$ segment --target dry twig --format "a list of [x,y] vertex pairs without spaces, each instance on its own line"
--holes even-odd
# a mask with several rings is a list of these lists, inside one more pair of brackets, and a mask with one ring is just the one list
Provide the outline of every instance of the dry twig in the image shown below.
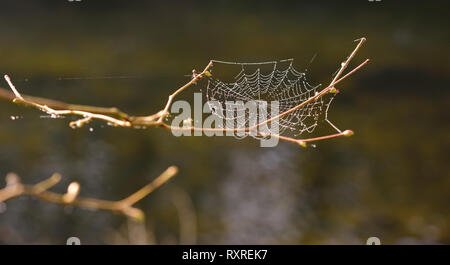
[[69,123],[70,127],[80,127],[94,119],[103,120],[115,126],[127,127],[140,126],[155,126],[175,131],[228,132],[254,132],[258,135],[264,137],[275,137],[285,141],[292,142],[304,147],[310,142],[333,138],[343,136],[350,136],[354,134],[352,130],[339,131],[333,124],[332,126],[337,129],[338,133],[319,137],[299,139],[273,134],[266,134],[258,132],[258,128],[273,121],[283,117],[299,109],[329,93],[337,93],[336,85],[341,82],[368,63],[369,58],[343,76],[342,75],[357,52],[366,40],[365,38],[360,38],[355,48],[344,63],[342,62],[340,69],[328,86],[313,96],[294,107],[278,115],[258,124],[245,128],[200,128],[192,126],[178,127],[167,124],[164,120],[170,113],[169,109],[175,97],[193,84],[194,84],[205,76],[211,75],[209,69],[214,65],[211,60],[201,73],[197,74],[194,69],[192,79],[169,96],[165,107],[160,111],[154,114],[146,116],[132,116],[125,113],[116,108],[106,108],[91,106],[75,105],[43,98],[28,96],[20,94],[11,81],[8,75],[5,75],[5,79],[8,83],[13,93],[7,93],[4,89],[0,89],[0,98],[8,99],[12,99],[14,103],[19,103],[36,108],[55,117],[65,115],[77,115],[83,117],[75,121]]
[[124,199],[117,201],[111,201],[89,198],[78,197],[80,187],[77,182],[73,182],[69,185],[65,194],[60,194],[48,190],[61,180],[61,174],[55,173],[49,178],[34,185],[30,185],[22,184],[18,176],[13,173],[9,173],[6,177],[6,187],[0,190],[0,203],[13,198],[26,195],[31,196],[47,202],[90,209],[110,211],[126,215],[138,221],[143,221],[145,217],[144,211],[132,206],[147,196],[178,173],[178,167],[172,166],[168,168],[159,176],[150,183]]

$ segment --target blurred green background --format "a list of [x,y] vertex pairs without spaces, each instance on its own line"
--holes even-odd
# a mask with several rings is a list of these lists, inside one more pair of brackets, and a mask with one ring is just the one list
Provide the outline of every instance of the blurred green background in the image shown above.
[[[367,58],[372,59],[368,66],[338,86],[342,93],[336,96],[329,114],[331,120],[341,128],[355,130],[354,137],[319,142],[316,148],[304,149],[289,143],[280,143],[276,148],[261,148],[255,139],[236,140],[232,137],[174,137],[170,132],[156,128],[142,129],[111,128],[98,121],[75,131],[68,126],[69,119],[44,119],[37,110],[20,107],[5,101],[0,101],[0,177],[15,171],[25,183],[36,183],[59,171],[64,180],[53,189],[62,193],[70,182],[77,181],[81,184],[81,196],[118,200],[130,194],[150,181],[171,164],[179,166],[180,174],[137,205],[146,212],[147,220],[141,225],[119,215],[49,204],[27,197],[16,198],[0,205],[0,244],[65,244],[67,237],[77,236],[83,244],[174,244],[178,243],[233,244],[365,244],[367,237],[377,236],[383,244],[450,244],[450,160],[449,85],[450,79],[448,2],[352,1],[344,3],[321,1],[175,1],[158,3],[139,1],[72,1],[2,1],[0,12],[0,72],[10,74],[16,85],[23,93],[81,104],[118,107],[135,115],[151,114],[162,108],[169,94],[187,81],[193,68],[200,70],[212,59],[235,61],[261,61],[295,58],[295,68],[308,72],[313,83],[328,83],[342,61],[355,46],[353,40],[365,36],[367,41],[354,60],[353,65]],[[201,90],[199,85],[188,92]],[[0,87],[8,87],[2,80]]]

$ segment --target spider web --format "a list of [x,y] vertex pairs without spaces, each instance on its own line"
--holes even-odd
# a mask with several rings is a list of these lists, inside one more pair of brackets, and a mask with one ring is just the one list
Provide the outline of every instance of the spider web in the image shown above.
[[[318,93],[318,89],[321,85],[311,85],[308,81],[305,73],[297,71],[293,66],[293,59],[256,63],[246,63],[228,62],[213,60],[215,70],[209,78],[206,90],[206,95],[211,112],[226,121],[226,128],[245,128],[251,126],[250,118],[253,113],[249,113],[244,104],[251,101],[255,102],[259,107],[264,106],[267,111],[258,111],[257,115],[258,123],[264,122],[277,114],[269,103],[275,101],[279,102],[278,113],[282,113],[295,107]],[[312,102],[307,104],[301,108],[270,122],[271,126],[267,129],[272,133],[276,133],[280,135],[298,136],[304,133],[312,133],[321,121],[326,121],[335,129],[340,132],[327,118],[328,110],[335,94],[330,93]],[[228,107],[236,108],[235,115],[224,115],[224,111]],[[225,68],[222,77],[218,75],[218,68]],[[213,101],[218,102],[219,106],[209,103]],[[277,128],[277,132],[273,132],[273,128]]]

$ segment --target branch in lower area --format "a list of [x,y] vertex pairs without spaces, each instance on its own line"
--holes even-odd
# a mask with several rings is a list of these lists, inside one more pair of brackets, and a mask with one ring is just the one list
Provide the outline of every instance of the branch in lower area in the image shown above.
[[73,182],[69,185],[65,194],[60,194],[48,190],[61,180],[61,175],[56,173],[47,179],[34,185],[30,185],[22,184],[19,177],[13,173],[9,173],[6,177],[6,187],[0,190],[0,203],[16,197],[28,195],[47,202],[96,210],[103,210],[123,214],[137,221],[144,221],[145,215],[143,211],[132,206],[147,196],[166,182],[179,172],[177,166],[172,166],[168,168],[159,176],[150,183],[124,199],[117,201],[111,201],[89,198],[78,197],[80,187],[77,182]]

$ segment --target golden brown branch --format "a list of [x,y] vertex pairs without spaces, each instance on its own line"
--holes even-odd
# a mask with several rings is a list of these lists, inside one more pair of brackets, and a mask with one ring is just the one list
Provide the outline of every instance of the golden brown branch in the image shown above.
[[[47,106],[54,109],[60,109],[77,110],[95,113],[108,115],[125,120],[129,120],[129,115],[119,109],[115,107],[101,107],[84,105],[72,104],[56,100],[46,98],[38,97],[22,94],[21,95],[26,101],[38,103],[38,104]],[[14,101],[15,97],[14,93],[10,90],[0,87],[0,99],[8,101]]]
[[83,117],[75,121],[69,123],[70,127],[80,127],[94,119],[98,119],[106,121],[113,125],[122,127],[143,126],[157,126],[169,130],[177,131],[226,132],[253,132],[257,135],[268,137],[275,137],[281,140],[292,142],[305,146],[307,142],[311,142],[343,136],[348,136],[354,133],[349,130],[341,131],[333,126],[339,133],[313,138],[299,139],[273,134],[267,135],[256,131],[262,126],[268,124],[294,112],[317,100],[327,94],[336,92],[335,86],[368,63],[369,58],[343,76],[342,75],[357,52],[366,40],[365,38],[360,38],[357,45],[345,61],[341,63],[341,67],[328,86],[323,89],[315,95],[309,98],[296,106],[258,124],[245,128],[200,128],[192,126],[188,127],[183,127],[171,126],[163,121],[170,114],[169,109],[175,97],[189,87],[194,84],[205,76],[211,76],[209,69],[214,65],[211,60],[202,72],[198,74],[193,69],[193,78],[187,83],[170,95],[163,109],[154,114],[146,116],[131,116],[123,112],[116,108],[105,108],[92,106],[76,105],[66,103],[42,98],[27,96],[20,94],[11,81],[9,77],[5,74],[5,79],[8,83],[13,93],[6,93],[4,89],[0,89],[0,98],[12,99],[16,103],[21,103],[25,105],[34,107],[53,116],[70,115],[77,115]]
[[30,185],[22,184],[18,176],[13,173],[9,173],[6,177],[7,186],[0,190],[0,202],[6,201],[15,197],[27,195],[32,196],[44,201],[52,203],[91,209],[110,211],[123,214],[138,221],[142,221],[145,216],[142,210],[132,206],[147,196],[174,176],[178,171],[177,167],[172,166],[168,168],[159,176],[150,183],[126,198],[118,201],[111,201],[89,198],[78,197],[80,187],[78,183],[73,182],[69,185],[65,194],[54,193],[48,190],[55,185],[61,180],[61,176],[56,173],[47,179],[34,185]]

